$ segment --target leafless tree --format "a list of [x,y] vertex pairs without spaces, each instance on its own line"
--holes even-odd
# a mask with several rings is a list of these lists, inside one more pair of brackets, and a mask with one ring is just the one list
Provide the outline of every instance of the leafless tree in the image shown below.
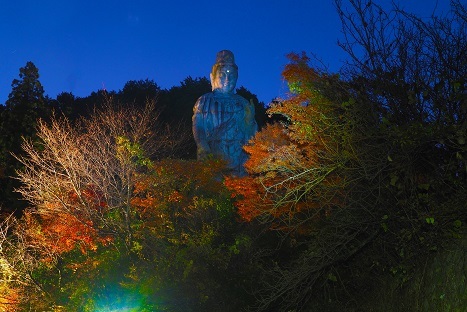
[[442,124],[446,122],[462,123],[466,118],[459,94],[465,93],[467,69],[467,13],[465,5],[458,0],[451,1],[451,11],[438,15],[433,14],[428,17],[421,17],[406,11],[396,5],[390,10],[378,5],[376,1],[351,0],[347,1],[336,0],[335,4],[342,23],[343,40],[338,43],[349,57],[346,69],[346,76],[360,85],[363,92],[382,108],[385,117],[392,116],[391,121],[399,123],[436,121]]
[[83,119],[73,125],[65,118],[53,118],[49,124],[39,120],[37,134],[41,143],[25,141],[23,145],[25,156],[18,158],[25,168],[17,173],[22,185],[18,190],[24,198],[30,202],[35,212],[41,215],[51,215],[66,213],[75,217],[87,226],[91,226],[101,234],[112,235],[122,234],[131,235],[130,225],[132,216],[130,206],[131,195],[139,173],[146,168],[151,158],[167,154],[167,150],[172,151],[184,143],[183,136],[178,133],[176,137],[165,128],[157,126],[157,117],[153,102],[148,102],[144,109],[139,109],[129,106],[113,105],[110,100],[104,108],[96,111],[89,119]]
[[171,132],[168,128],[158,125],[154,102],[150,102],[142,109],[127,105],[114,104],[110,98],[104,108],[95,111],[89,118],[80,120],[73,125],[67,118],[54,116],[49,124],[39,119],[37,131],[38,141],[25,140],[23,145],[24,155],[17,157],[24,167],[18,173],[18,178],[22,184],[18,191],[31,205],[19,219],[12,216],[7,217],[0,226],[0,298],[2,306],[7,311],[14,311],[20,304],[33,301],[38,298],[47,302],[47,292],[35,278],[33,272],[44,265],[51,270],[59,270],[57,264],[60,258],[61,246],[55,246],[43,231],[44,221],[58,220],[58,224],[71,220],[100,237],[118,236],[131,244],[131,224],[134,213],[131,208],[131,200],[133,189],[139,178],[150,166],[152,160],[170,155],[190,139],[189,135]]

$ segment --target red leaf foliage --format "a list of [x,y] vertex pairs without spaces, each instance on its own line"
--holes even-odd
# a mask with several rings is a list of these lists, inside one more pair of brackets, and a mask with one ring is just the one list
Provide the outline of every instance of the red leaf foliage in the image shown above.
[[279,101],[268,109],[269,114],[282,116],[285,121],[266,126],[243,148],[251,156],[244,166],[250,176],[241,178],[227,178],[225,184],[234,194],[239,214],[243,220],[248,222],[258,218],[271,221],[273,228],[283,229],[303,227],[306,223],[328,213],[334,208],[343,206],[345,202],[344,180],[338,172],[341,157],[340,118],[339,114],[340,104],[335,104],[325,95],[323,86],[329,85],[336,77],[321,73],[309,66],[309,58],[304,54],[289,54],[290,63],[284,69],[283,76],[290,86],[290,98]]

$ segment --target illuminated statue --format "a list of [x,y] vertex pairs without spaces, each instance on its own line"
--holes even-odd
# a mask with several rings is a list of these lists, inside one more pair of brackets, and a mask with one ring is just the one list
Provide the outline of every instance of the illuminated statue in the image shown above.
[[197,147],[197,151],[198,159],[203,159],[210,155],[224,159],[227,163],[228,168],[231,174],[238,176],[246,175],[243,165],[247,158],[247,155],[242,148],[255,133],[257,130],[257,125],[255,119],[254,105],[241,96],[233,93],[235,88],[238,76],[238,68],[234,60],[234,56],[232,51],[224,50],[217,53],[216,63],[213,65],[210,77],[213,91],[202,96],[198,99],[194,107],[193,124],[193,132]]

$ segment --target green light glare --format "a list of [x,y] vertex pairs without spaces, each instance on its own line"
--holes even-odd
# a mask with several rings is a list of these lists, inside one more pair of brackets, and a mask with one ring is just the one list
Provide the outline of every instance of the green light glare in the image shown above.
[[143,308],[142,305],[143,300],[139,294],[132,293],[128,290],[120,287],[109,287],[95,299],[95,308],[94,312],[135,312],[150,311]]

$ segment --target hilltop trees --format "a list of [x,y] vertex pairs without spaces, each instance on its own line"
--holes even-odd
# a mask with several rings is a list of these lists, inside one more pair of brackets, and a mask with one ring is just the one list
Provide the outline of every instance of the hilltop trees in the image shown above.
[[12,210],[22,206],[18,198],[12,194],[13,188],[18,185],[8,176],[15,176],[14,170],[20,166],[15,159],[11,156],[11,153],[21,154],[21,147],[22,137],[30,138],[34,139],[36,123],[38,118],[47,118],[50,113],[50,108],[46,99],[42,85],[39,80],[39,72],[37,67],[31,62],[27,62],[25,66],[20,68],[19,79],[14,79],[12,83],[12,89],[2,111],[0,127],[0,192],[3,204],[7,209]]
[[3,120],[2,142],[4,142],[6,148],[15,153],[19,152],[20,146],[13,142],[19,142],[18,138],[22,135],[30,138],[35,133],[36,119],[47,117],[46,102],[42,85],[39,80],[39,72],[37,67],[31,62],[27,62],[25,66],[20,69],[19,79],[14,79],[12,83],[12,90],[9,95],[8,99],[5,104],[5,116]]
[[131,80],[125,83],[124,87],[118,94],[118,99],[123,103],[135,103],[136,105],[143,106],[148,101],[157,101],[157,97],[161,89],[153,80],[146,79],[144,80]]

